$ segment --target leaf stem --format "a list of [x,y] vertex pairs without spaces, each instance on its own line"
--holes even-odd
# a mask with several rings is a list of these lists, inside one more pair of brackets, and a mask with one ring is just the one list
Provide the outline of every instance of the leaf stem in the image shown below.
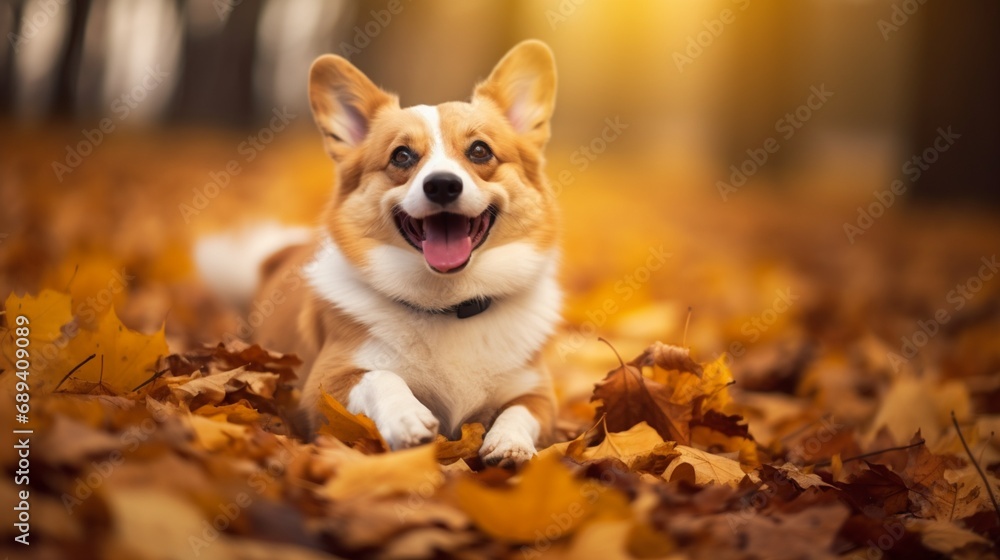
[[77,371],[91,360],[96,357],[96,354],[92,354],[74,367],[62,378],[58,384],[54,387],[53,392],[56,392],[59,388],[71,375]]
[[1000,521],[1000,506],[993,491],[992,486],[979,464],[973,455],[962,433],[953,409],[951,415],[952,420],[961,442],[971,461],[982,480],[991,499],[993,505],[998,517],[998,521]]
[[[842,459],[842,463],[846,463],[867,458],[889,452],[904,450],[919,446],[925,443],[925,439],[920,439],[919,441],[906,445],[892,447],[874,451],[851,457]],[[825,466],[830,465],[832,461],[829,459],[816,463],[815,466]]]

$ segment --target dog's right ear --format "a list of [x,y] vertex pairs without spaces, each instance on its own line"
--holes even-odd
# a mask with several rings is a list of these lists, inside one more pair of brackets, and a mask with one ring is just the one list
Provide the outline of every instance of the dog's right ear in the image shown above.
[[311,66],[309,80],[309,98],[314,119],[324,136],[324,144],[328,153],[336,160],[341,158],[346,152],[362,143],[367,135],[370,122],[379,109],[389,104],[398,103],[396,97],[380,89],[350,62],[340,56],[327,54],[316,59]]

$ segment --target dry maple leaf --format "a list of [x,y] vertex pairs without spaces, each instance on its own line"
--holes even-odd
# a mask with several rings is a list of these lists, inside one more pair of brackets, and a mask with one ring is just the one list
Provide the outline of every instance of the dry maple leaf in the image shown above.
[[[29,323],[21,327],[28,333],[29,345],[26,349],[29,361],[32,366],[30,384],[34,392],[50,392],[59,381],[58,374],[46,374],[51,369],[39,367],[63,362],[59,358],[60,350],[56,342],[64,336],[61,329],[73,320],[70,295],[50,290],[42,290],[37,297],[29,295],[19,296],[12,293],[7,297],[4,305],[6,328],[0,331],[0,371],[15,371],[18,358],[16,342],[17,317],[24,315]],[[3,375],[3,387],[12,393],[15,383],[20,380],[15,375]],[[68,369],[61,371],[64,375]]]
[[690,435],[691,406],[672,402],[671,398],[672,392],[664,385],[643,376],[641,370],[636,366],[624,363],[619,356],[619,368],[611,371],[601,382],[597,383],[591,400],[600,400],[601,404],[597,411],[598,416],[604,416],[608,432],[623,432],[641,422],[646,422],[666,440],[689,443]]
[[168,382],[172,396],[177,400],[178,404],[185,404],[193,409],[208,405],[216,405],[224,402],[227,395],[244,389],[250,394],[255,395],[268,399],[273,397],[278,386],[279,378],[278,374],[257,371],[249,371],[241,367],[233,370],[205,375],[195,374],[190,379],[180,378],[169,378]]
[[209,451],[217,451],[228,448],[231,444],[246,439],[250,432],[248,426],[227,422],[226,415],[222,414],[211,417],[191,414],[186,417],[186,421],[195,434],[195,440],[205,449]]
[[369,452],[383,452],[388,451],[388,446],[372,420],[363,414],[352,414],[344,406],[331,396],[324,392],[319,404],[319,409],[328,422],[317,430],[322,434],[328,434],[347,444]]
[[[60,355],[62,360],[51,365],[61,365],[64,374],[84,362],[60,388],[66,392],[81,393],[101,393],[121,395],[131,392],[150,378],[159,359],[168,354],[164,326],[150,336],[130,330],[121,323],[114,310],[110,309],[98,321],[96,331],[81,330],[77,336],[72,338]],[[48,378],[56,373],[50,368],[44,375]],[[97,355],[97,359],[86,361],[90,355]]]
[[597,446],[585,448],[573,457],[583,461],[595,461],[603,459],[615,459],[620,461],[633,471],[649,471],[657,463],[656,458],[664,465],[672,458],[678,455],[674,450],[675,444],[671,442],[665,442],[660,435],[644,421],[623,432],[608,432]]
[[380,498],[392,495],[431,495],[444,480],[436,458],[436,445],[430,444],[395,452],[372,455],[366,455],[351,449],[345,449],[335,467],[335,474],[318,493],[324,497],[334,500],[347,500]]
[[509,542],[527,543],[542,539],[553,540],[570,534],[585,523],[599,515],[605,518],[627,518],[630,514],[626,498],[616,490],[591,481],[578,480],[555,454],[536,458],[529,463],[513,487],[499,488],[486,487],[468,477],[457,478],[453,486],[455,502],[483,531],[494,538]]
[[875,508],[880,511],[882,515],[891,515],[907,511],[909,489],[900,477],[883,465],[866,462],[868,469],[850,478],[848,482],[837,484],[859,511],[868,512],[868,508]]
[[437,460],[443,464],[450,464],[459,460],[476,458],[482,445],[485,429],[481,423],[462,424],[460,439],[455,441],[448,440],[444,436],[439,434],[436,439],[437,447]]
[[752,481],[759,482],[759,477],[754,473],[746,473],[742,470],[738,461],[723,456],[710,453],[684,445],[676,445],[675,450],[680,454],[670,464],[663,473],[662,478],[672,481],[681,480],[697,485],[722,484],[736,487],[743,479],[749,477]]

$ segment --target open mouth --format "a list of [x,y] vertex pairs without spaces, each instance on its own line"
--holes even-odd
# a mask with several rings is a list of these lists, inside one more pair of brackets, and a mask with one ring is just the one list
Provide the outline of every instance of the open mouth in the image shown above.
[[400,233],[409,243],[423,254],[429,266],[438,272],[447,273],[460,271],[468,262],[472,252],[484,242],[496,218],[496,208],[491,206],[479,216],[471,217],[446,212],[428,216],[423,219],[416,219],[397,208],[395,214],[395,221]]

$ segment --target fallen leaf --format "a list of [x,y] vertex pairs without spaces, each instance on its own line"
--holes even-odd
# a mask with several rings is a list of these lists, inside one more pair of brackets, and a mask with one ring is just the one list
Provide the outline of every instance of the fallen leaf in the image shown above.
[[222,403],[225,399],[227,394],[232,393],[245,389],[251,394],[267,398],[273,397],[279,383],[279,375],[273,373],[249,371],[242,367],[233,370],[205,375],[197,374],[189,378],[173,378],[168,380],[171,392],[179,404],[187,404],[191,409]]
[[907,511],[909,489],[900,477],[881,464],[867,463],[868,469],[852,477],[845,483],[838,484],[845,494],[859,510],[864,511],[868,508],[875,508],[885,515],[891,515]]
[[431,495],[444,480],[436,458],[436,446],[431,444],[396,452],[373,455],[364,455],[352,450],[350,454],[344,454],[342,460],[335,467],[335,476],[330,479],[320,491],[321,496],[334,500],[347,500],[377,498],[393,495]]
[[[95,353],[97,358],[91,360],[77,370],[60,388],[66,392],[122,395],[131,392],[155,373],[154,368],[160,358],[168,354],[164,328],[149,336],[126,328],[117,317],[114,309],[109,309],[99,320],[95,331],[81,330],[77,336],[71,339],[61,355],[62,360],[52,365],[65,373]],[[51,369],[45,376],[54,375]]]
[[959,550],[970,545],[982,545],[984,554],[994,544],[985,538],[967,529],[958,526],[953,522],[942,520],[909,519],[905,524],[908,530],[919,534],[922,542],[926,547],[942,554],[953,555]]
[[330,435],[349,445],[360,446],[378,452],[388,451],[388,446],[372,420],[363,414],[351,414],[346,408],[330,395],[324,392],[319,407],[320,411],[328,422],[319,428],[318,433]]
[[197,442],[205,449],[209,451],[218,451],[227,448],[235,442],[243,441],[249,433],[249,428],[243,425],[231,423],[226,420],[226,415],[222,414],[210,418],[194,414],[187,416],[187,422],[194,431]]
[[448,440],[439,434],[437,438],[437,462],[447,465],[463,459],[471,459],[477,457],[483,441],[485,429],[481,423],[472,423],[461,426],[461,437],[455,441]]
[[598,416],[604,416],[609,432],[622,432],[641,422],[646,422],[658,432],[664,439],[686,443],[690,441],[689,423],[692,411],[690,406],[671,402],[671,395],[666,386],[644,377],[639,369],[633,365],[623,364],[618,368],[613,370],[600,382],[595,386],[592,400],[601,400],[601,405],[597,411]]
[[748,477],[755,482],[760,480],[754,473],[747,474],[742,470],[738,461],[683,445],[677,445],[675,449],[680,454],[666,469],[663,473],[663,478],[670,481],[684,480],[689,483],[698,485],[721,484],[732,486],[737,486],[743,479]]
[[576,458],[585,461],[594,461],[602,459],[617,459],[633,470],[637,470],[635,465],[649,463],[654,455],[663,458],[664,464],[671,457],[676,455],[673,442],[665,443],[661,436],[645,422],[642,422],[623,432],[615,432],[607,433],[600,443],[596,446],[583,449]]
[[509,487],[493,488],[484,486],[467,477],[456,479],[454,486],[454,495],[457,504],[483,531],[495,538],[510,542],[529,543],[539,539],[553,541],[567,536],[598,513],[609,518],[622,518],[628,515],[627,500],[615,490],[591,481],[582,481],[573,476],[556,455],[551,455],[530,461],[518,480]]

